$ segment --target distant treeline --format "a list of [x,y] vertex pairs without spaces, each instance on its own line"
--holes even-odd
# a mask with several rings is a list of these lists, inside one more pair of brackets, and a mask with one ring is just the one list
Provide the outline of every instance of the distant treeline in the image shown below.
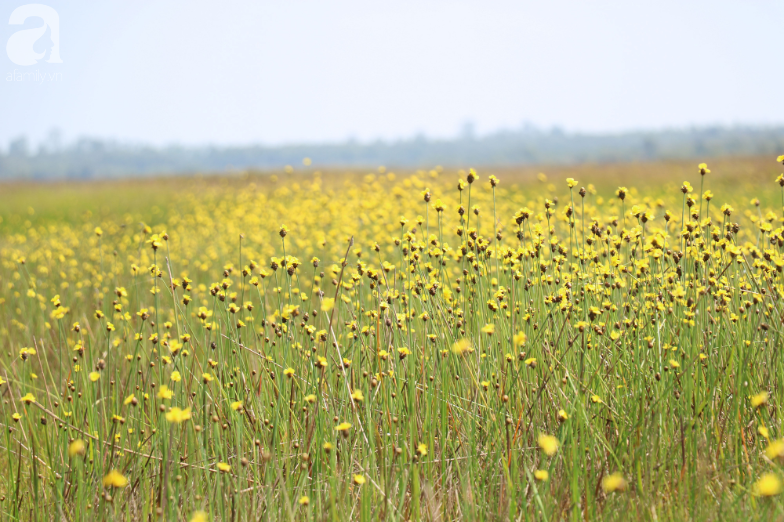
[[784,153],[784,127],[713,127],[616,134],[590,134],[568,133],[556,129],[547,131],[532,130],[506,131],[475,138],[468,136],[447,140],[438,140],[421,137],[393,142],[322,144],[268,147],[259,145],[238,147],[151,147],[82,138],[70,146],[47,147],[43,145],[35,152],[30,152],[25,139],[14,140],[0,158],[0,179],[81,179],[176,173],[204,173],[236,170],[281,168],[287,165],[301,166],[304,157],[312,158],[312,168],[348,166],[357,167],[373,167],[381,165],[400,167],[459,166],[498,166],[544,164],[604,163],[666,159],[711,158],[725,156],[772,155]]

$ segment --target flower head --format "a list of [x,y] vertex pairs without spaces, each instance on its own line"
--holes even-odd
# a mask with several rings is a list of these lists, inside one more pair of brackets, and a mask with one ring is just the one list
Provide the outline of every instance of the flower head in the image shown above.
[[618,492],[624,492],[627,486],[627,482],[623,476],[620,472],[614,472],[613,474],[606,476],[602,479],[602,488],[605,493]]
[[559,442],[557,438],[551,435],[541,433],[537,440],[539,446],[547,456],[552,457],[557,451],[559,446]]
[[158,393],[157,396],[160,399],[168,400],[172,398],[173,396],[173,391],[169,389],[166,385],[161,385]]
[[84,456],[86,452],[86,446],[83,440],[77,439],[69,444],[68,449],[68,453],[69,457],[73,457],[77,455]]
[[125,488],[128,484],[128,479],[116,470],[111,470],[103,479],[103,486],[107,488],[111,487],[114,488]]
[[769,397],[768,393],[763,391],[751,397],[751,403],[752,407],[756,409],[763,405],[767,403]]
[[774,496],[780,494],[782,490],[782,481],[775,473],[765,473],[753,484],[752,491],[755,496],[766,497]]
[[166,420],[171,423],[175,423],[179,424],[191,418],[191,408],[180,409],[179,407],[172,407],[166,414]]
[[462,338],[455,342],[452,346],[452,352],[458,355],[463,355],[464,353],[473,351],[470,340],[466,338]]
[[772,460],[784,457],[784,439],[777,439],[769,443],[765,451],[765,455]]
[[199,510],[193,513],[189,521],[190,522],[208,522],[208,515],[205,511]]

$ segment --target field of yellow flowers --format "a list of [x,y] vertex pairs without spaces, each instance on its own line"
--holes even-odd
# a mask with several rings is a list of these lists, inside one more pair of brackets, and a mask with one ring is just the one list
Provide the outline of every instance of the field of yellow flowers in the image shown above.
[[0,189],[0,509],[3,520],[611,520],[783,519],[784,343],[784,181],[782,157],[708,162],[532,169],[321,172],[308,168],[230,176],[61,184],[8,184]]

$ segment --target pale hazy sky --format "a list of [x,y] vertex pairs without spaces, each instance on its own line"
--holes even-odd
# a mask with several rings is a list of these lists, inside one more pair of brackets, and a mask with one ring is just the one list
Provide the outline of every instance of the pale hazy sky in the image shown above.
[[[229,144],[339,141],[351,136],[361,140],[406,138],[420,132],[433,137],[454,136],[465,121],[472,120],[480,133],[520,126],[524,120],[541,127],[560,126],[567,130],[606,131],[716,124],[784,124],[784,2],[779,0],[467,1],[456,0],[334,1],[111,1],[39,0],[59,11],[61,64],[16,65],[6,56],[5,44],[15,31],[42,26],[41,19],[29,18],[24,26],[7,25],[11,12],[27,1],[0,1],[0,147],[5,148],[9,139],[24,133],[36,142],[58,126],[69,140],[82,135],[156,144]],[[58,81],[7,81],[15,73],[61,74]],[[47,36],[35,45],[46,50]]]

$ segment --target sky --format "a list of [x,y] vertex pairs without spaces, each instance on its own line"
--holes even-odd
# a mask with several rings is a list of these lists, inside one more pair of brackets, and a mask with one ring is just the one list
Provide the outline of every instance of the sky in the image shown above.
[[[502,0],[286,1],[270,0],[119,2],[41,0],[59,14],[59,24],[50,21],[32,50],[45,57],[32,65],[17,65],[24,42],[18,31],[44,27],[44,19],[32,15],[20,25],[6,23],[25,1],[0,0],[0,95],[0,149],[16,136],[25,135],[37,144],[57,127],[67,142],[82,136],[156,145],[228,145],[393,140],[421,134],[436,138],[454,137],[468,121],[481,133],[520,128],[524,121],[542,128],[557,126],[570,132],[606,132],[711,125],[784,125],[784,2],[773,0],[506,1]],[[50,63],[53,25],[58,25],[60,63]]]

